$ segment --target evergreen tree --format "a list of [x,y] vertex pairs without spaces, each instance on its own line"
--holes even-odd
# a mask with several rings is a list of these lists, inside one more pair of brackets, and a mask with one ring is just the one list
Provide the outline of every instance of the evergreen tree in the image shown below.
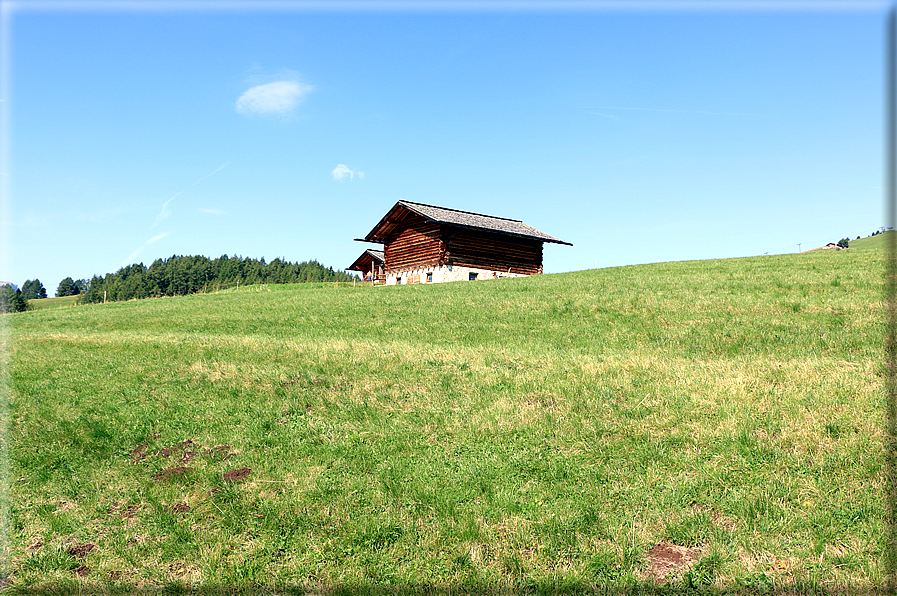
[[104,280],[98,276],[94,275],[90,281],[87,292],[83,295],[81,299],[83,303],[103,303],[103,295],[105,288]]
[[20,289],[15,289],[9,285],[4,285],[0,287],[0,313],[17,312],[22,312],[28,309],[28,304]]
[[39,299],[47,297],[47,293],[42,283],[37,279],[33,280],[27,280],[23,285],[21,289],[23,296],[27,299]]
[[156,259],[149,268],[146,275],[148,293],[152,296],[161,296],[166,295],[167,284],[164,272],[165,265],[162,259]]
[[62,297],[76,295],[78,294],[78,290],[73,279],[71,277],[67,277],[59,283],[56,293],[56,297]]

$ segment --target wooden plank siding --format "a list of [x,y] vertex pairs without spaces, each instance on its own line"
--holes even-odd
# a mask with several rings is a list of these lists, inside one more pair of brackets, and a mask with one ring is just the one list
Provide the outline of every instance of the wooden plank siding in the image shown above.
[[543,245],[541,241],[460,228],[454,228],[448,238],[445,259],[454,265],[477,268],[528,275],[541,274],[542,270]]
[[440,224],[433,222],[429,222],[418,216],[414,215],[404,222],[408,227],[403,228],[398,235],[388,240],[384,246],[385,259],[387,266],[387,273],[398,272],[422,267],[437,266],[444,251],[444,247],[440,234]]

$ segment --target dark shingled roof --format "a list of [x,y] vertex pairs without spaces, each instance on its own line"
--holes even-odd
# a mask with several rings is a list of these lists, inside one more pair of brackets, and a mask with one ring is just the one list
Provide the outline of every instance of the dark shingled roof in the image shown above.
[[[427,219],[441,224],[488,231],[539,240],[543,242],[548,242],[569,245],[573,245],[553,237],[522,222],[522,221],[468,212],[401,200],[390,210],[391,214],[397,207],[401,206]],[[389,212],[364,240],[372,241],[378,230],[388,217]]]
[[364,253],[356,259],[354,263],[346,269],[351,270],[363,271],[363,263],[368,262],[368,258],[381,263],[385,263],[385,256],[384,251],[373,249],[366,249]]

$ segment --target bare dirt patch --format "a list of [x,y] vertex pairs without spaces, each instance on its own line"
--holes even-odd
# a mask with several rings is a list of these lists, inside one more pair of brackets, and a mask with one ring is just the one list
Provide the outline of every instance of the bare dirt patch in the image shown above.
[[179,477],[183,476],[188,472],[192,470],[192,468],[181,466],[165,469],[158,473],[152,476],[152,479],[158,482],[167,480],[173,477]]
[[218,455],[224,460],[229,459],[234,453],[230,451],[232,447],[229,445],[225,444],[223,445],[219,445],[209,449],[204,450],[206,455]]
[[111,513],[117,513],[123,519],[130,519],[134,518],[136,513],[140,509],[140,505],[133,504],[125,507],[113,509]]
[[130,452],[130,459],[132,464],[135,464],[145,457],[145,452],[148,444],[145,442],[138,446]]
[[68,548],[66,552],[71,556],[79,558],[84,558],[87,554],[96,549],[96,544],[87,542],[89,543],[84,543]]
[[674,579],[681,579],[684,573],[692,568],[703,553],[703,548],[697,547],[688,547],[666,543],[659,543],[647,551],[648,569],[642,573],[643,579],[653,579],[655,583],[662,583]]
[[142,506],[135,504],[130,505],[123,505],[119,506],[117,505],[112,508],[109,513],[111,515],[116,515],[124,520],[124,525],[127,527],[131,527],[137,523],[136,514]]
[[187,513],[192,509],[187,503],[183,502],[175,503],[171,508],[172,513]]
[[250,475],[251,471],[250,467],[243,467],[243,468],[232,470],[227,472],[223,474],[223,480],[227,482],[233,482],[240,481],[246,478]]
[[[164,447],[157,451],[156,455],[162,458],[166,458],[171,456],[176,453],[181,453],[183,458],[188,453],[194,453],[187,450],[192,446],[199,447],[198,444],[190,439],[186,439],[176,444]],[[188,457],[192,457],[192,455]]]
[[[176,457],[181,465],[187,465],[199,455],[218,457],[223,460],[229,459],[234,454],[231,445],[224,444],[203,450],[202,445],[191,439],[186,439],[177,443],[162,447],[154,451],[152,455],[161,459]],[[144,442],[133,449],[130,453],[131,462],[135,464],[147,457],[148,443]]]
[[82,565],[74,569],[74,573],[79,576],[82,577],[89,575],[90,571],[91,571],[89,567]]

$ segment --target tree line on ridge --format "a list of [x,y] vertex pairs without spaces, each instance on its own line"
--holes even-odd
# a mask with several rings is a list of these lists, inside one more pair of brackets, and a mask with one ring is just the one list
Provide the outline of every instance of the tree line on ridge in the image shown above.
[[80,291],[82,303],[96,303],[105,301],[113,301],[166,296],[179,296],[210,291],[234,286],[267,283],[290,283],[352,281],[353,277],[346,273],[323,265],[315,260],[298,263],[290,262],[277,258],[267,264],[264,258],[258,259],[222,256],[212,260],[204,256],[183,256],[175,255],[166,259],[157,259],[148,268],[142,263],[129,265],[103,277],[95,276]]
[[[266,283],[287,283],[351,281],[355,278],[343,271],[337,271],[314,260],[297,263],[285,261],[279,258],[268,263],[264,260],[224,255],[215,259],[202,256],[175,256],[165,259],[157,259],[148,268],[142,263],[130,265],[101,277],[96,275],[90,280],[67,277],[61,281],[56,291],[56,297],[80,295],[82,304],[166,296],[177,296],[204,292],[236,286]],[[9,285],[0,285],[0,313],[30,310],[29,300],[47,298],[47,291],[39,279],[25,281],[21,289]]]

